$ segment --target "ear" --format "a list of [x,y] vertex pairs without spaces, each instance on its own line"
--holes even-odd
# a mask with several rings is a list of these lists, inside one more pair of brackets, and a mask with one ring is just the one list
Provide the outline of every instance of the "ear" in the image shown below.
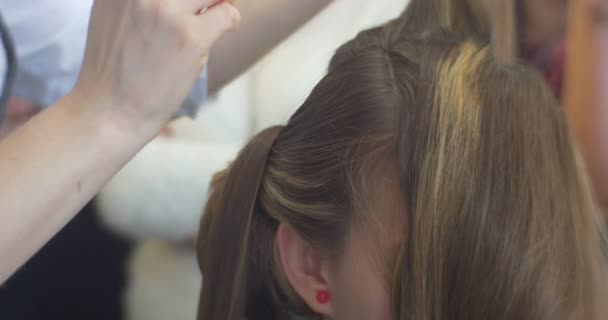
[[322,258],[322,254],[314,249],[310,243],[300,236],[298,232],[288,224],[280,223],[277,233],[277,245],[281,263],[287,279],[289,283],[302,300],[309,306],[311,310],[319,314],[332,317],[333,313],[332,300],[325,304],[320,303],[317,299],[317,294],[321,291],[327,291],[331,292],[327,281],[329,268]]

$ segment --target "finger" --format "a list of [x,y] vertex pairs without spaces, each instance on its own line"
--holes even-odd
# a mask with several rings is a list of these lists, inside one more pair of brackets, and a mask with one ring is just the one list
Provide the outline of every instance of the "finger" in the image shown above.
[[172,0],[168,0],[172,5],[179,6],[182,12],[186,12],[190,14],[198,14],[202,11],[206,10],[209,7],[211,7],[224,0],[176,0],[178,1]]
[[[190,0],[192,3],[192,9],[191,7],[192,12],[196,14],[200,14],[205,13],[208,9],[213,7],[226,0]],[[232,1],[228,1],[231,3],[235,2],[234,1],[234,0]]]
[[203,50],[207,51],[218,38],[228,31],[238,29],[241,21],[241,17],[239,12],[234,6],[227,2],[224,1],[212,7],[211,7],[204,13],[198,16],[194,17],[195,24],[194,28],[199,32],[200,36],[196,37],[201,45]]

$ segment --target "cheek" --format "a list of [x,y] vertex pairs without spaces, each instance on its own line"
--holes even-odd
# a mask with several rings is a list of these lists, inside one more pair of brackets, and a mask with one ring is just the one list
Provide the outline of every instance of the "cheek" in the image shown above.
[[389,294],[384,281],[377,272],[365,265],[357,264],[350,267],[345,267],[341,272],[334,295],[334,310],[335,320],[390,320],[390,301]]
[[365,253],[356,255],[350,254],[344,257],[340,266],[335,273],[335,281],[332,286],[332,300],[335,320],[391,320],[390,309],[390,295],[384,278],[378,270],[377,266],[372,263]]

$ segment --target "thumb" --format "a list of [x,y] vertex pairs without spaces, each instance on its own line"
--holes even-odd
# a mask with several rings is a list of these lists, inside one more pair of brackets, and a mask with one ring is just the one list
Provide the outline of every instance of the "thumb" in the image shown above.
[[206,11],[200,15],[194,16],[195,22],[194,28],[200,32],[199,42],[205,52],[209,51],[213,43],[227,31],[234,31],[240,26],[241,16],[237,8],[227,1],[224,1],[211,7]]

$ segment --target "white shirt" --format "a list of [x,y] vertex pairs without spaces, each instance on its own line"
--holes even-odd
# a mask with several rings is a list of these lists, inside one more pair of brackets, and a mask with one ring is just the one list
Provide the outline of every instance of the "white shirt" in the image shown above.
[[[45,107],[53,104],[70,91],[77,79],[82,62],[85,50],[89,19],[93,0],[0,0],[0,12],[7,26],[15,44],[18,60],[18,66],[16,82],[12,94],[27,99],[36,104]],[[206,76],[203,75],[184,104],[180,114],[194,116],[198,108],[207,96]],[[0,89],[4,84],[4,75],[6,71],[6,52],[0,48]]]

